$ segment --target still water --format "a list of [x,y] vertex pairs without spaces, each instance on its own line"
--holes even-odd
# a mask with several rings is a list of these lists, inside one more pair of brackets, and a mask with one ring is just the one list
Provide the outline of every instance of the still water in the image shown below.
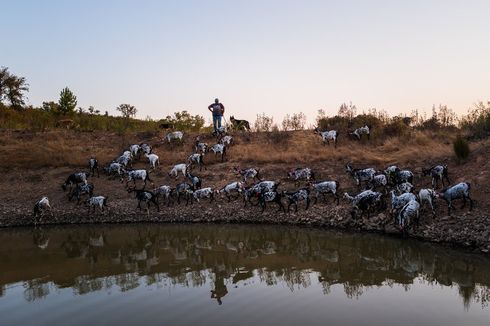
[[141,225],[81,226],[35,229],[0,229],[0,325],[85,325],[89,324],[228,325],[350,325],[354,324],[371,325],[389,324],[398,325],[490,325],[490,259],[484,257],[431,244],[374,235],[350,234],[294,227],[231,225]]

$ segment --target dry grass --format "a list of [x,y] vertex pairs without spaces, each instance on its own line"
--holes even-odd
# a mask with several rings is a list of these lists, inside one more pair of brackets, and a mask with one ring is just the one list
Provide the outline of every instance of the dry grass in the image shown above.
[[[234,135],[236,144],[228,151],[228,162],[235,164],[252,165],[280,164],[297,165],[315,163],[352,162],[356,164],[370,164],[383,165],[394,163],[403,165],[429,159],[433,160],[452,155],[451,139],[429,132],[416,132],[411,135],[370,142],[366,140],[359,142],[344,138],[339,138],[339,144],[336,150],[333,145],[323,146],[320,137],[311,131],[289,132],[286,140],[280,140],[276,134],[272,139],[268,133],[239,133]],[[169,145],[161,142],[161,135],[151,133],[129,134],[121,136],[116,133],[101,132],[52,131],[36,133],[22,131],[20,132],[4,132],[0,134],[0,168],[30,168],[73,166],[84,167],[91,156],[96,156],[102,164],[108,163],[133,143],[147,142],[154,146],[154,151],[160,156],[161,165],[168,166],[184,161],[192,151],[195,134],[187,134],[182,144]],[[215,140],[209,136],[204,136],[204,141],[213,144]],[[211,153],[206,159],[207,163],[216,162]]]

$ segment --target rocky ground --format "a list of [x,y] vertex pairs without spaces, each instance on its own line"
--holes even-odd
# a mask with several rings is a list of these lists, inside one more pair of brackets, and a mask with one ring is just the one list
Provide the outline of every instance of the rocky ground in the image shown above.
[[[45,216],[39,224],[117,223],[138,222],[157,222],[228,223],[260,223],[304,225],[367,232],[377,232],[401,236],[399,231],[394,227],[393,220],[387,211],[367,219],[353,219],[350,214],[350,205],[342,200],[340,206],[334,203],[333,198],[329,198],[327,203],[321,201],[305,212],[304,204],[300,205],[298,213],[278,213],[276,204],[270,204],[263,214],[258,206],[244,207],[241,199],[228,203],[225,198],[218,198],[213,204],[206,200],[187,206],[183,204],[168,207],[162,204],[160,213],[152,206],[148,212],[136,209],[137,203],[133,193],[129,194],[119,180],[111,180],[103,174],[88,181],[95,183],[95,195],[109,196],[109,212],[88,214],[87,207],[68,201],[66,193],[62,191],[61,185],[68,175],[84,168],[60,167],[59,168],[13,169],[3,171],[0,181],[0,193],[2,197],[0,204],[0,227],[9,227],[33,225],[32,210],[34,203],[42,196],[48,196],[53,207],[53,216]],[[490,152],[490,141],[472,144],[473,154],[463,165],[448,157],[436,158],[416,157],[412,163],[406,166],[417,173],[414,184],[419,188],[430,186],[430,179],[416,172],[423,166],[441,162],[448,164],[452,182],[469,181],[472,185],[472,194],[475,201],[475,208],[471,212],[466,208],[461,210],[457,202],[452,216],[447,216],[447,207],[443,201],[438,201],[437,217],[433,217],[428,210],[423,210],[419,227],[409,231],[408,236],[430,241],[459,246],[486,253],[490,252],[490,219],[488,194],[490,190],[490,167],[487,159]],[[317,179],[335,179],[340,182],[341,191],[356,192],[356,187],[344,170],[344,161],[337,160],[324,163],[318,161],[308,165],[316,171]],[[235,163],[225,161],[224,163],[208,158],[208,170],[196,173],[204,179],[204,185],[219,188],[237,179],[231,169]],[[286,172],[293,167],[291,164],[272,163],[260,165],[264,179],[281,181],[281,189],[295,189],[295,184],[285,178]],[[184,180],[181,175],[178,180],[171,179],[167,174],[171,165],[166,164],[150,175],[156,185],[168,184],[173,186]],[[146,162],[139,162],[135,167],[144,167]],[[239,153],[231,152],[233,156]]]

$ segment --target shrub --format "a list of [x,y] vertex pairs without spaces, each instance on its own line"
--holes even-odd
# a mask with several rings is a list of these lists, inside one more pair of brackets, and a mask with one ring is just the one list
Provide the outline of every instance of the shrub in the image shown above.
[[453,147],[456,157],[460,160],[465,160],[469,155],[470,151],[468,142],[460,135],[458,135],[456,139],[455,139],[453,143]]

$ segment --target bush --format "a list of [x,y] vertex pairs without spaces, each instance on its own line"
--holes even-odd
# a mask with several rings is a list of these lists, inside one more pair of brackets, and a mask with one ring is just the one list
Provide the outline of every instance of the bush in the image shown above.
[[286,131],[280,131],[277,125],[273,125],[270,132],[268,132],[267,136],[270,142],[271,143],[275,145],[282,146],[287,146],[287,145],[289,141],[290,135],[291,134]]
[[469,157],[470,152],[469,145],[467,141],[460,135],[459,134],[455,140],[454,139],[453,146],[456,157],[460,160],[464,160]]

